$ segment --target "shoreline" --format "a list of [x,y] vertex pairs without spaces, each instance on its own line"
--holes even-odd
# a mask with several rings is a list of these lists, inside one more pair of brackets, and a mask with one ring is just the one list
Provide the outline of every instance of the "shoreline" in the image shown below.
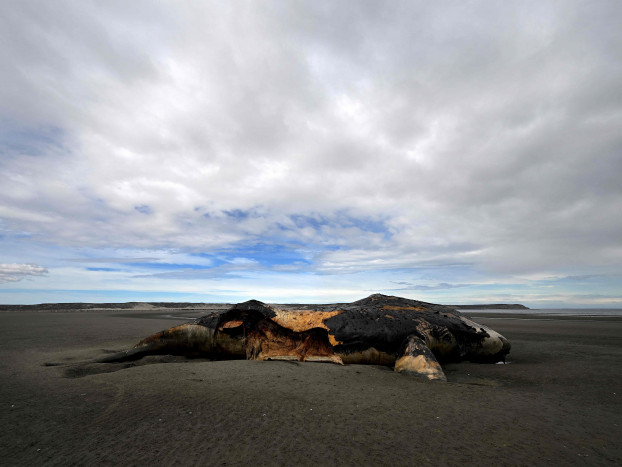
[[[0,304],[0,313],[30,312],[43,313],[78,313],[101,312],[144,312],[148,313],[162,311],[174,313],[179,312],[205,312],[226,310],[232,307],[234,303],[200,303],[178,302],[135,302],[113,303],[96,303],[74,302],[72,303],[51,303],[30,305],[16,304],[18,305]],[[499,305],[472,305],[467,306],[443,305],[470,316],[506,316],[510,317],[529,316],[622,316],[622,308],[598,308],[594,307],[580,308],[528,308],[521,305],[507,305],[503,308],[492,308]],[[317,304],[285,304],[289,307],[310,307]]]
[[[15,308],[6,305],[0,308],[0,315],[5,314],[23,313],[36,314],[68,314],[72,315],[87,314],[113,314],[120,317],[165,317],[169,319],[183,319],[184,314],[188,320],[198,318],[210,312],[230,309],[231,304],[206,304],[205,307],[174,308],[169,307],[101,308],[64,308],[60,306],[52,308],[39,308],[34,305],[22,306],[29,308],[23,309]],[[490,319],[541,320],[608,321],[617,322],[622,321],[622,309],[604,309],[590,308],[568,310],[570,309],[531,309],[523,311],[511,310],[473,310],[457,309],[460,313],[475,320]]]
[[598,321],[605,322],[609,321],[614,322],[622,322],[622,309],[619,314],[611,315],[596,314],[592,315],[581,315],[548,313],[487,313],[469,313],[461,311],[461,313],[468,316],[476,321],[489,319],[496,320],[501,320],[505,319],[510,320],[541,320],[552,321],[556,320],[563,321]]

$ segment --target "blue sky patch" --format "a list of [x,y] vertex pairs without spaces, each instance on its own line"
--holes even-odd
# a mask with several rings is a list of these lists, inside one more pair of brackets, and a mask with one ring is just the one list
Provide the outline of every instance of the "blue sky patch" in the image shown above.
[[251,245],[241,245],[231,249],[224,249],[214,253],[214,258],[224,262],[232,261],[236,258],[247,258],[255,261],[261,265],[269,268],[275,266],[287,265],[295,262],[310,265],[311,262],[303,252],[305,246],[295,244],[273,243],[259,243]]
[[123,270],[121,269],[112,268],[100,267],[102,268],[94,267],[89,267],[85,269],[89,271],[94,271],[113,272],[118,272]]
[[[320,231],[326,227],[335,228],[354,228],[363,232],[367,232],[384,235],[386,239],[391,238],[391,233],[386,225],[384,220],[369,218],[371,217],[359,217],[349,214],[346,210],[342,210],[326,215],[314,214],[310,215],[306,214],[295,214],[288,216],[297,228],[303,228],[311,227],[315,230]],[[280,225],[281,230],[291,230],[291,228],[286,226]]]
[[251,211],[249,210],[234,209],[232,210],[227,210],[221,211],[227,216],[237,220],[242,220],[246,219],[251,215]]
[[134,207],[134,209],[140,213],[143,214],[147,215],[152,214],[153,211],[152,210],[149,205],[139,205]]
[[51,149],[56,149],[62,146],[64,135],[62,128],[50,125],[24,126],[12,121],[3,120],[0,124],[0,153],[5,154],[36,156],[42,156],[48,154]]
[[177,263],[151,262],[141,262],[137,263],[124,263],[131,267],[143,269],[167,270],[188,269],[200,270],[203,269],[210,269],[212,266],[197,264],[187,263],[183,264]]

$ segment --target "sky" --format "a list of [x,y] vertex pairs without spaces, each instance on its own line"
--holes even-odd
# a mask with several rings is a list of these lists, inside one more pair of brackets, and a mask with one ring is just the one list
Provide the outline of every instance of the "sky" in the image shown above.
[[622,307],[622,6],[619,1],[248,1],[223,2],[169,1],[58,1],[6,0],[0,4],[0,303],[165,301],[238,302],[253,298],[269,302],[323,303],[349,301],[380,293],[445,304],[520,303],[533,307]]

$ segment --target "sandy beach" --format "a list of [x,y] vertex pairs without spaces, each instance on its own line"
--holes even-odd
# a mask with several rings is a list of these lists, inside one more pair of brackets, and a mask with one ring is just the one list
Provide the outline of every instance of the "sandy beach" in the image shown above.
[[135,363],[105,367],[111,372],[80,372],[80,362],[131,346],[146,336],[203,314],[200,310],[93,310],[86,312],[0,312],[0,453],[3,465],[464,465],[618,465],[622,463],[622,318],[544,318],[507,315],[464,313],[502,333],[513,345],[506,365],[462,363],[443,366],[449,382],[431,382],[394,373],[387,367],[279,362],[185,360],[178,357],[150,357]]

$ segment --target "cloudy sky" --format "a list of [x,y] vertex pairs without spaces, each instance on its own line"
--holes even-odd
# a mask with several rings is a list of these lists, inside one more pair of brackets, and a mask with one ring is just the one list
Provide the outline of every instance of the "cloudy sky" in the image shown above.
[[520,302],[533,307],[622,307],[622,5],[619,1],[499,2],[360,1],[116,2],[7,0],[0,2],[0,303],[131,300],[325,302],[353,300],[377,292],[442,303]]

